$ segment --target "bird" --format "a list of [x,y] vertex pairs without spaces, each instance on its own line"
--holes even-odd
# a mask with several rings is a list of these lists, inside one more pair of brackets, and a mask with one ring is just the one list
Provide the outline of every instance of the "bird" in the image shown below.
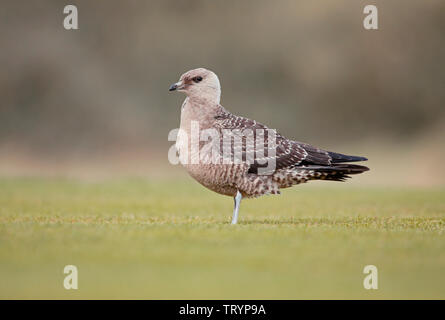
[[234,205],[231,223],[237,225],[241,200],[245,198],[253,198],[270,194],[280,194],[280,189],[286,188],[313,180],[344,181],[352,175],[362,173],[370,169],[366,166],[348,163],[366,161],[365,157],[347,155],[318,148],[309,144],[289,139],[263,124],[254,120],[233,114],[224,108],[220,103],[221,87],[218,76],[213,72],[205,68],[197,68],[186,72],[180,76],[179,81],[170,85],[169,90],[185,93],[186,97],[181,107],[180,125],[175,146],[181,162],[191,177],[207,188],[217,193],[233,197]]

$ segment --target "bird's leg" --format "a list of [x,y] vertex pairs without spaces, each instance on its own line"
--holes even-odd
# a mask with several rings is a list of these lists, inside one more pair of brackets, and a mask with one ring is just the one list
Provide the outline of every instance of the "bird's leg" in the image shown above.
[[238,219],[238,215],[240,206],[240,204],[242,197],[241,193],[238,190],[237,193],[235,197],[234,198],[234,208],[232,220],[232,224],[236,224]]

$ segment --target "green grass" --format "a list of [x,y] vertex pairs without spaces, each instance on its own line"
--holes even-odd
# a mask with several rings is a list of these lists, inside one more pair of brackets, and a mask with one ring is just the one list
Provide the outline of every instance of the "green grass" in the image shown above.
[[[167,180],[134,179],[87,182],[59,179],[20,178],[0,179],[0,298],[38,298],[84,299],[97,298],[190,299],[297,299],[307,298],[364,299],[414,298],[427,299],[445,299],[445,189],[374,188],[358,188],[353,184],[329,183],[314,183],[285,190],[281,196],[270,196],[242,202],[239,226],[229,225],[233,203],[232,199],[214,194],[189,179]],[[369,264],[377,265],[379,272],[379,290],[363,289],[363,267]],[[79,270],[79,290],[63,289],[63,266],[75,264]]]

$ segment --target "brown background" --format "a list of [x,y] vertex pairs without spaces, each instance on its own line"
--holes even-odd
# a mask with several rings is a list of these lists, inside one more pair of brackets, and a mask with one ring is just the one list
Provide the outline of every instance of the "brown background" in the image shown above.
[[[168,132],[179,125],[179,108],[184,96],[168,93],[168,87],[184,72],[195,67],[207,67],[219,75],[223,90],[222,104],[232,112],[253,118],[277,129],[286,136],[331,150],[368,156],[373,170],[364,180],[370,183],[432,185],[443,184],[445,180],[443,165],[445,138],[445,2],[429,0],[358,1],[354,0],[320,1],[272,1],[254,0],[232,1],[69,1],[5,1],[0,6],[0,175],[48,174],[92,176],[106,174],[165,174],[178,171],[167,162],[167,152],[172,143],[167,141]],[[368,4],[376,4],[379,10],[379,31],[367,31],[362,27],[363,7]],[[76,4],[79,11],[79,30],[69,32],[63,28],[63,7],[68,4]]]

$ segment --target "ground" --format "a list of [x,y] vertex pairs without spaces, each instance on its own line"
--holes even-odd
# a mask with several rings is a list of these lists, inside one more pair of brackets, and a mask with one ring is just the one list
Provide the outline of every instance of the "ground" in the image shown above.
[[[228,197],[218,195],[206,190],[190,179],[115,179],[93,182],[65,179],[21,178],[2,178],[0,185],[0,298],[40,298],[75,299],[81,298],[204,299],[346,299],[383,299],[396,298],[445,299],[445,188],[363,187],[347,183],[317,182],[285,190],[282,195],[242,201],[239,225],[230,225],[233,201]],[[70,264],[77,265],[79,272],[79,290],[65,290],[63,286],[63,267]],[[378,290],[364,290],[364,265],[375,265],[378,269]]]

